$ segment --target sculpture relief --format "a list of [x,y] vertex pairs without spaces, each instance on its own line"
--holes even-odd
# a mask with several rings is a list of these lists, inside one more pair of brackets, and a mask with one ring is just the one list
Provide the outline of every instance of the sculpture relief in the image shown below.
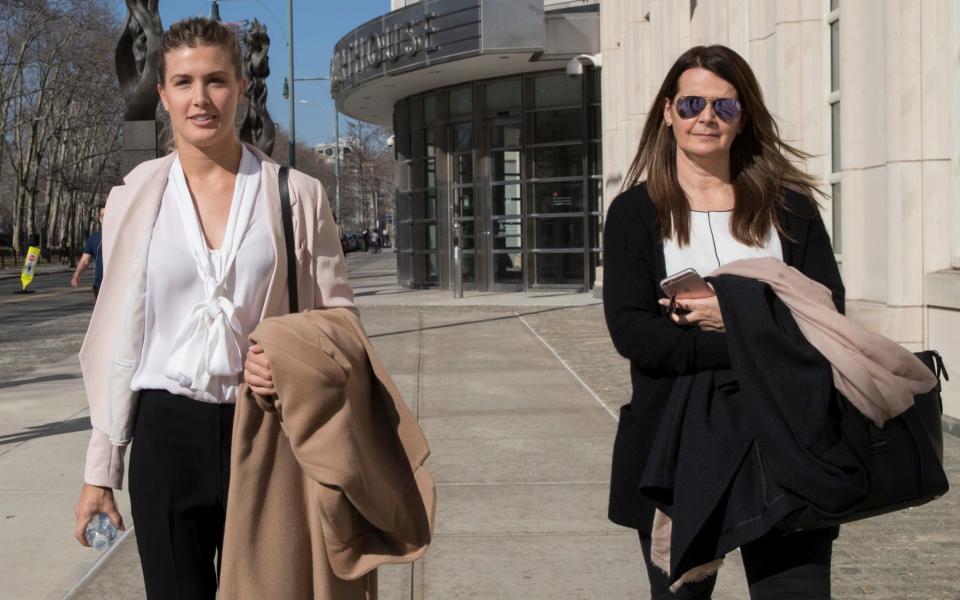
[[155,54],[159,51],[163,29],[158,11],[159,0],[125,0],[128,12],[123,31],[116,48],[115,62],[119,83],[126,102],[127,109],[124,116],[124,121],[154,120],[159,99],[157,88],[158,79],[155,62]]
[[256,19],[244,30],[244,76],[247,82],[245,94],[248,100],[246,111],[239,131],[240,139],[253,144],[266,154],[271,156],[275,140],[275,125],[267,110],[267,91],[266,80],[270,73],[268,53],[270,42],[266,27]]

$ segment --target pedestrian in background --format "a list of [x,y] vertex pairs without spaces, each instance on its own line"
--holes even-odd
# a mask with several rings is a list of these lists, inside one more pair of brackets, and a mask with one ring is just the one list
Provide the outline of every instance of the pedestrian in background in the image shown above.
[[[235,116],[244,94],[239,45],[233,31],[217,22],[197,17],[174,23],[163,36],[158,56],[159,92],[174,132],[175,152],[139,165],[108,197],[103,252],[109,265],[80,355],[93,428],[87,454],[83,488],[76,505],[76,538],[84,546],[83,527],[92,516],[104,511],[123,528],[112,490],[122,487],[124,447],[134,438],[130,461],[130,497],[147,596],[150,600],[213,600],[217,594],[219,557],[223,542],[235,400],[241,383],[265,398],[275,394],[270,366],[261,347],[249,343],[248,336],[264,318],[288,312],[287,268],[278,181],[279,164],[237,138]],[[296,266],[300,309],[353,305],[334,217],[319,181],[292,170],[289,175],[299,262]]]
[[[71,279],[71,286],[75,288],[79,286],[79,282],[80,274],[89,266],[92,261],[95,265],[95,274],[92,288],[94,299],[96,302],[103,277],[102,236],[102,231],[97,231],[89,236],[85,243],[82,255],[79,261]],[[104,215],[104,207],[102,204],[98,210],[98,221],[102,226]]]
[[[630,361],[633,390],[631,402],[621,408],[613,458],[609,516],[613,522],[637,529],[653,598],[710,598],[716,581],[715,573],[681,587],[679,597],[669,591],[673,578],[650,562],[655,503],[640,490],[641,477],[679,376],[732,368],[724,320],[716,295],[696,300],[675,300],[680,311],[668,311],[669,300],[659,286],[662,279],[691,267],[703,275],[736,260],[760,257],[778,258],[829,289],[839,312],[844,310],[844,289],[829,239],[815,203],[815,180],[790,162],[807,156],[782,141],[748,62],[724,46],[698,46],[684,53],[671,67],[652,105],[624,191],[610,204],[604,236],[604,309],[609,331],[617,351]],[[740,546],[752,599],[829,598],[832,544],[839,530],[835,527],[783,536],[775,530]],[[710,469],[710,457],[703,456],[703,469]],[[680,446],[697,440],[679,439]]]

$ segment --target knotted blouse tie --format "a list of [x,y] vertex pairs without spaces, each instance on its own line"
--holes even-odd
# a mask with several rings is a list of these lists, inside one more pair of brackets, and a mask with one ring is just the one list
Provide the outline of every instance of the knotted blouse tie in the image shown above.
[[233,196],[226,231],[221,248],[213,250],[208,249],[179,158],[174,161],[169,177],[175,187],[177,204],[185,230],[185,236],[195,261],[196,271],[203,284],[205,299],[193,306],[174,338],[173,351],[165,366],[165,375],[186,388],[197,391],[209,391],[212,377],[237,377],[243,370],[243,357],[240,344],[241,326],[237,316],[238,308],[225,284],[253,215],[260,184],[260,169],[256,157],[244,147]]

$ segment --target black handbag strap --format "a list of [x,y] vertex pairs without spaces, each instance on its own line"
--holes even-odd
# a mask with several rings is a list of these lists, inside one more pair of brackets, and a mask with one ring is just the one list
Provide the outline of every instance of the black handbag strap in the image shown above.
[[288,180],[289,166],[280,166],[278,178],[285,243],[288,279],[289,313],[299,313],[298,304],[297,264],[294,247],[294,233],[292,219],[292,212]]

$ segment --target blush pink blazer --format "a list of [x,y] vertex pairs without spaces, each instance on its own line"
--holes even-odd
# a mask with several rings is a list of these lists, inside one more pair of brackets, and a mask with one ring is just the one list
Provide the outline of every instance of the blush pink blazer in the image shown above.
[[[130,389],[130,383],[139,363],[144,336],[147,258],[154,226],[175,153],[142,163],[126,176],[123,183],[109,193],[103,224],[104,276],[99,295],[80,353],[80,360],[93,431],[87,451],[84,478],[85,483],[118,489],[122,487],[124,450],[132,439],[138,394]],[[353,294],[349,285],[337,225],[320,181],[291,169],[289,180],[298,269],[298,292],[300,309],[353,306]],[[278,181],[279,164],[251,146],[247,146],[262,161],[261,195],[269,204],[268,216],[277,258],[269,284],[261,320],[288,312],[287,265],[280,208]]]

